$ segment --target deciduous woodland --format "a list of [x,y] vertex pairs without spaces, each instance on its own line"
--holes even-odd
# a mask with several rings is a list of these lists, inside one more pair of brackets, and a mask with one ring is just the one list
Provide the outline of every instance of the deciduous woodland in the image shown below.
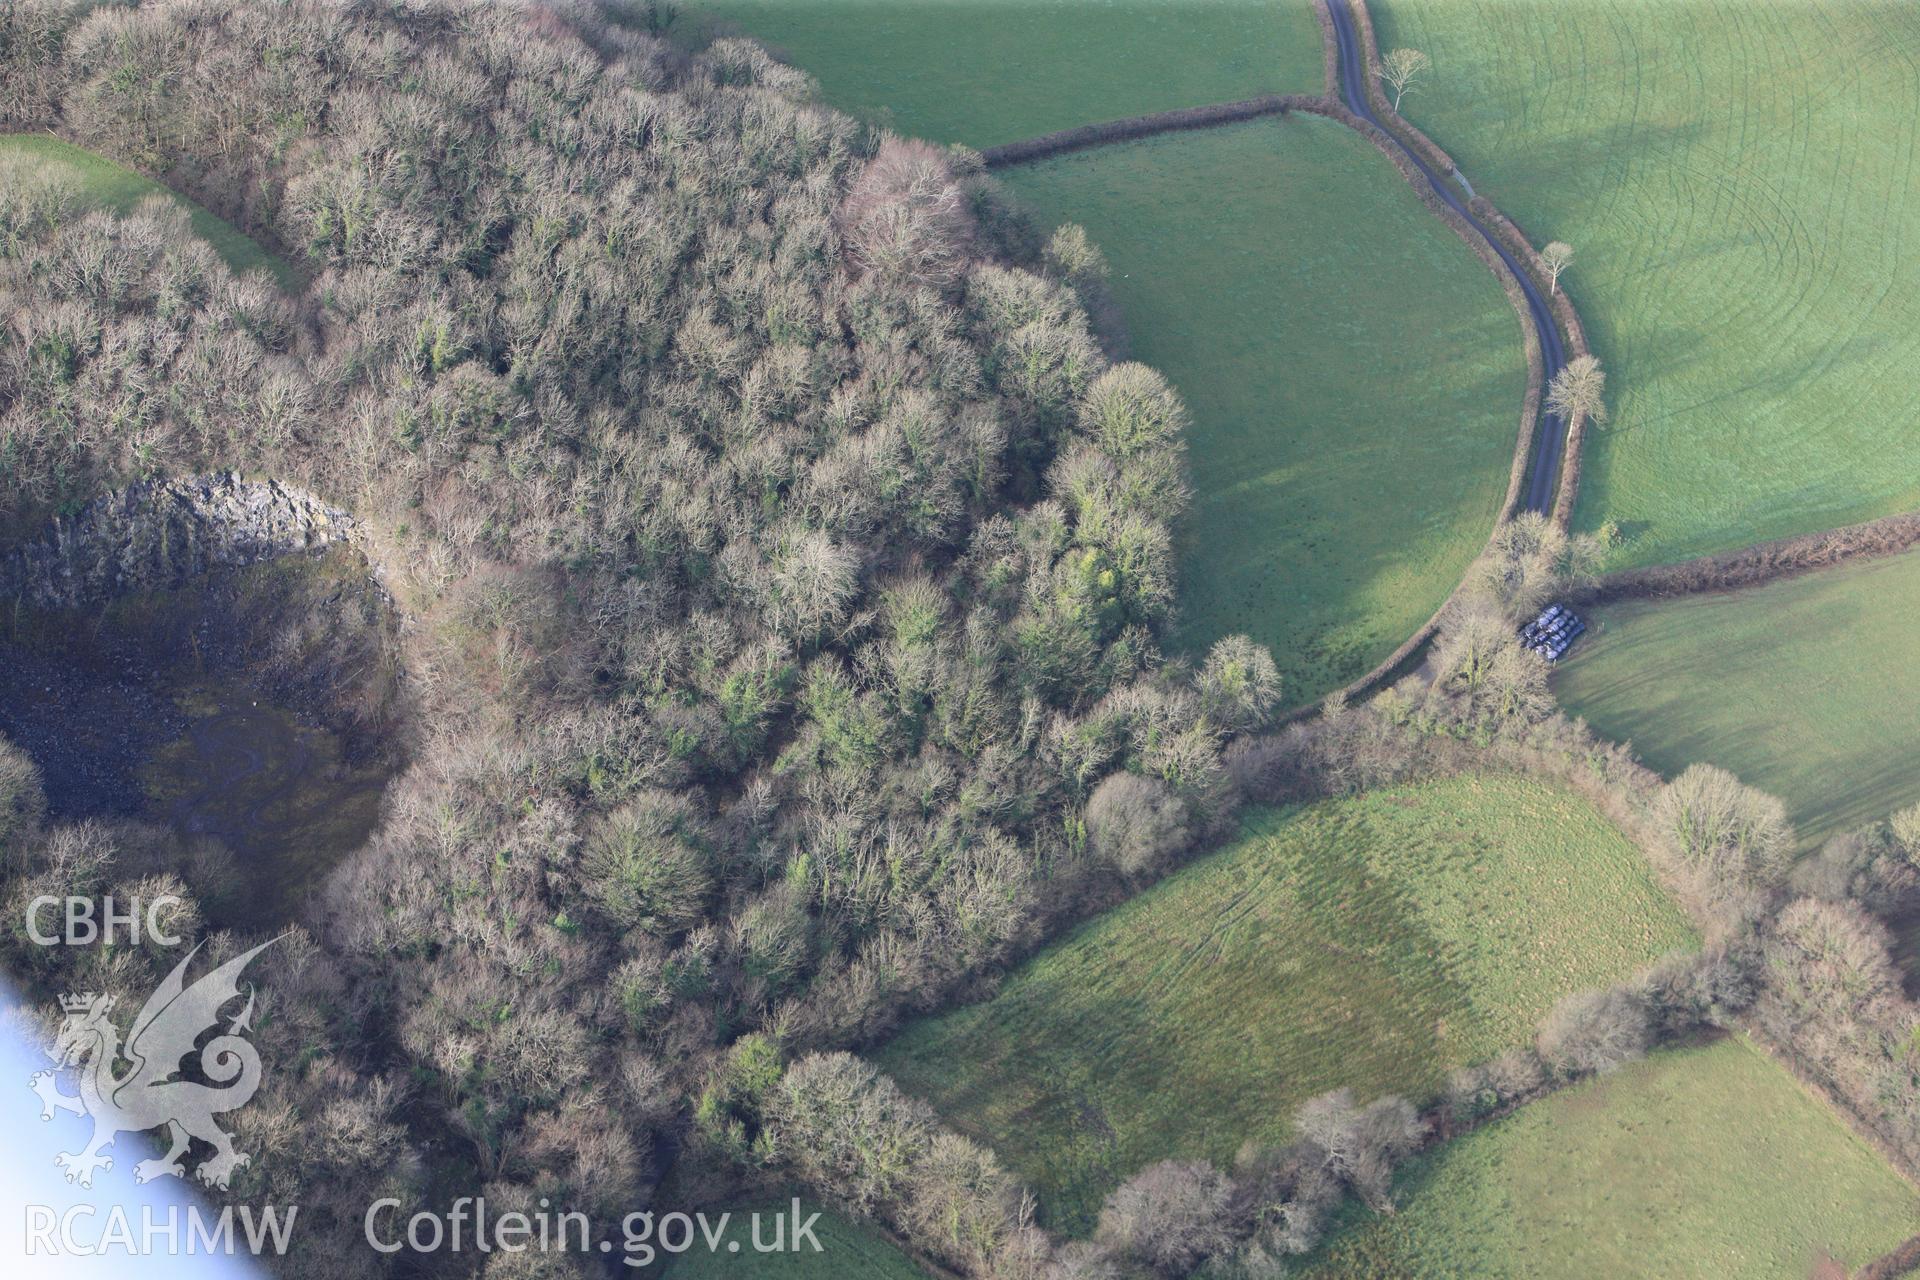
[[[1068,276],[1090,270],[1083,242],[1031,245],[965,155],[873,132],[814,103],[807,78],[735,40],[686,56],[612,10],[435,4],[184,4],[133,11],[19,4],[5,13],[0,95],[8,131],[48,130],[163,180],[298,263],[307,285],[288,296],[262,271],[236,278],[164,199],[117,217],[22,166],[0,177],[0,521],[13,543],[127,481],[227,467],[306,488],[355,515],[359,545],[400,609],[413,762],[388,790],[384,823],[263,959],[265,1090],[239,1121],[241,1147],[261,1153],[229,1193],[302,1204],[303,1246],[286,1271],[332,1277],[376,1270],[359,1218],[376,1195],[419,1203],[432,1185],[484,1186],[499,1209],[544,1197],[610,1216],[641,1208],[670,1164],[687,1188],[786,1160],[806,1118],[769,1110],[782,1059],[868,1040],[1229,825],[1235,800],[1219,756],[1228,735],[1260,727],[1279,694],[1266,652],[1230,639],[1195,667],[1164,661],[1157,642],[1172,600],[1168,526],[1184,505],[1181,403],[1152,369],[1105,360]],[[219,897],[161,828],[48,815],[29,759],[4,754],[7,964],[41,989],[108,991],[133,1006],[174,956],[152,948],[41,950],[16,933],[36,893],[178,890],[200,904]],[[993,1158],[952,1139],[906,1169],[928,1214],[971,1196]],[[190,906],[189,925],[220,956],[242,945],[216,912]]]
[[[1647,1091],[1747,1076],[1805,1144],[1764,1185],[1769,1258],[1808,1255],[1806,1168],[1846,1168],[1848,1204],[1905,1205],[1920,1161],[1920,1017],[1891,958],[1889,924],[1920,920],[1920,807],[1838,815],[1803,842],[1784,803],[1689,753],[1662,776],[1563,713],[1516,627],[1550,601],[1604,594],[1605,541],[1532,512],[1501,523],[1445,608],[1422,663],[1368,700],[1289,717],[1274,655],[1238,634],[1176,657],[1174,530],[1188,507],[1186,408],[1161,374],[1103,348],[1088,315],[1109,306],[1102,253],[1078,225],[1037,235],[967,150],[902,137],[827,108],[809,78],[745,39],[669,44],[671,4],[180,0],[136,9],[24,0],[0,9],[0,132],[34,142],[0,149],[0,587],[0,648],[81,689],[158,635],[191,652],[138,694],[161,707],[202,676],[262,682],[286,743],[325,730],[332,779],[380,811],[270,895],[236,887],[235,853],[154,812],[96,807],[43,702],[0,747],[0,962],[36,999],[88,990],[135,1009],[180,955],[163,944],[37,947],[24,926],[37,895],[180,899],[172,929],[220,960],[279,934],[256,965],[262,1091],[230,1120],[249,1162],[209,1195],[301,1207],[288,1277],[589,1277],[610,1260],[580,1253],[375,1253],[362,1224],[376,1200],[409,1214],[483,1192],[491,1216],[555,1205],[612,1225],[632,1212],[770,1203],[798,1191],[906,1247],[875,1267],[930,1265],[983,1280],[1256,1279],[1428,1262],[1504,1193],[1498,1174],[1610,1147],[1615,1112],[1554,1147],[1551,1117],[1607,1104],[1700,1117]],[[1602,1190],[1537,1212],[1663,1261],[1615,1167],[1584,1167]],[[1731,1175],[1754,1135],[1716,1124],[1714,1156],[1673,1139],[1672,1185]],[[1164,1124],[1106,1124],[1099,1107],[1129,1093],[1177,1112]],[[1287,987],[1255,1039],[1231,981]],[[88,182],[134,171],[168,190],[117,207]],[[1597,420],[1608,406],[1596,367],[1555,394]],[[1845,1223],[1847,1252],[1894,1247],[1870,1208]],[[1036,1078],[992,1081],[981,1026]],[[1722,1256],[1703,1198],[1683,1256]],[[1432,1212],[1394,1216],[1406,1195],[1453,1187]],[[1022,1104],[1043,1120],[1017,1139],[993,1128]],[[1366,1013],[1397,1025],[1356,1048]],[[1525,830],[1549,808],[1558,846]]]

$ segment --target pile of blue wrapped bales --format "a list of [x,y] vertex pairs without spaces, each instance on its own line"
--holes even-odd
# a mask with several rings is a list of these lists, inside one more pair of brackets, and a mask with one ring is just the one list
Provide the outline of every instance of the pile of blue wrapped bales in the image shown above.
[[1559,604],[1549,604],[1536,618],[1521,629],[1522,642],[1525,648],[1540,654],[1550,662],[1557,662],[1585,630],[1585,623],[1569,609]]

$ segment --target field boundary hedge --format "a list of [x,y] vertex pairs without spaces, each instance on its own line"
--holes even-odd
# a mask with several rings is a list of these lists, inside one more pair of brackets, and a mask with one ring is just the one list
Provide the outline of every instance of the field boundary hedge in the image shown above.
[[[1475,194],[1469,201],[1469,207],[1489,232],[1500,239],[1504,247],[1533,272],[1535,286],[1546,289],[1549,308],[1560,327],[1570,358],[1592,354],[1582,323],[1565,289],[1552,287],[1537,250],[1517,224],[1486,197]],[[1551,518],[1562,529],[1569,529],[1581,479],[1584,441],[1589,423],[1584,417],[1571,426],[1563,453],[1557,495]]]
[[1896,555],[1920,545],[1920,511],[1912,511],[1825,531],[1762,542],[1743,548],[1670,564],[1625,570],[1604,577],[1590,587],[1569,593],[1571,603],[1601,604],[1626,599],[1661,599],[1755,587],[1852,562]]
[[[1418,154],[1439,173],[1454,173],[1458,169],[1450,154],[1392,108],[1378,82],[1379,56],[1371,15],[1364,0],[1345,0],[1353,13],[1368,71],[1363,91],[1385,128],[1359,118],[1336,99],[1337,69],[1330,69],[1328,97],[1324,104],[1299,108],[1338,120],[1370,140],[1395,167],[1425,205],[1463,239],[1499,281],[1521,325],[1528,381],[1507,492],[1495,528],[1513,519],[1524,486],[1544,387],[1544,359],[1525,297],[1509,265],[1497,254],[1479,229],[1440,199],[1428,178],[1394,142]],[[1429,642],[1462,590],[1457,586],[1432,617],[1380,664],[1339,691],[1335,696],[1350,700],[1373,690]],[[1545,287],[1537,252],[1515,223],[1484,197],[1474,195],[1467,205],[1486,230],[1533,272],[1536,287]],[[1563,457],[1559,489],[1552,517],[1564,529],[1571,517],[1569,485],[1577,487],[1584,422],[1570,434]],[[1549,304],[1573,356],[1589,353],[1583,325],[1565,291],[1549,292]],[[1332,26],[1326,5],[1343,0],[1318,0],[1316,7],[1330,38]],[[1287,718],[1292,721],[1313,714],[1313,708],[1299,708]]]
[[1522,332],[1522,349],[1527,368],[1527,384],[1509,484],[1496,525],[1511,519],[1519,501],[1532,444],[1544,374],[1544,361],[1537,334],[1530,322],[1525,296],[1511,270],[1473,225],[1439,197],[1428,178],[1381,128],[1355,114],[1338,101],[1329,99],[1303,109],[1332,118],[1365,137],[1397,170],[1423,205],[1459,236],[1492,273],[1513,307]]
[[[1869,1117],[1862,1114],[1826,1082],[1792,1044],[1779,1041],[1766,1033],[1751,1016],[1743,1016],[1739,1021],[1749,1037],[1770,1058],[1790,1074],[1800,1086],[1831,1112],[1838,1122],[1872,1149],[1907,1183],[1920,1190],[1920,1169],[1898,1151]],[[1909,1239],[1900,1246],[1901,1252],[1915,1242]],[[1920,1266],[1920,1256],[1913,1262]]]
[[[1520,423],[1510,469],[1508,487],[1494,524],[1494,530],[1512,519],[1520,502],[1533,443],[1544,379],[1544,358],[1522,290],[1510,269],[1476,229],[1438,196],[1429,180],[1383,130],[1353,113],[1333,97],[1299,108],[1336,120],[1368,140],[1394,166],[1422,204],[1460,237],[1495,277],[1518,319],[1527,374]],[[1458,584],[1427,621],[1375,667],[1337,691],[1334,697],[1351,700],[1373,690],[1431,640],[1464,586]],[[1282,720],[1282,724],[1314,714],[1315,707],[1298,707]]]
[[1891,1252],[1865,1265],[1854,1273],[1854,1280],[1894,1280],[1920,1269],[1920,1234],[1908,1239]]
[[1167,110],[1075,127],[983,149],[979,153],[987,168],[992,169],[1042,159],[1069,152],[1172,132],[1212,127],[1312,107],[1321,101],[1320,95],[1297,94],[1267,95],[1235,101]]
[[1173,109],[1074,127],[979,150],[982,161],[988,170],[1028,162],[1078,150],[1177,131],[1210,127],[1295,110],[1314,110],[1320,101],[1336,102],[1338,86],[1337,44],[1331,20],[1323,4],[1316,3],[1313,10],[1322,35],[1322,90],[1320,94],[1269,94],[1241,100]]

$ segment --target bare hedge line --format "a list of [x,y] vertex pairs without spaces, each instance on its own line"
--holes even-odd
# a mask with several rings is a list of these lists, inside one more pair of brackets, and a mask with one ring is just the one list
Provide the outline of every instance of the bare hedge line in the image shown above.
[[1908,1239],[1891,1252],[1867,1264],[1854,1273],[1854,1280],[1893,1280],[1920,1270],[1920,1234]]
[[[1270,95],[1234,102],[1154,113],[1074,128],[981,150],[982,162],[991,169],[1167,132],[1203,128],[1292,111],[1318,114],[1342,123],[1368,139],[1394,166],[1424,205],[1459,235],[1499,281],[1520,324],[1528,378],[1507,490],[1495,527],[1513,517],[1523,491],[1545,378],[1543,355],[1522,287],[1507,264],[1487,241],[1486,234],[1496,234],[1523,263],[1534,264],[1538,256],[1510,221],[1483,200],[1469,206],[1482,217],[1481,204],[1496,215],[1481,229],[1441,199],[1426,176],[1402,148],[1417,150],[1433,168],[1449,174],[1457,168],[1449,155],[1392,110],[1371,73],[1364,88],[1375,112],[1395,126],[1392,135],[1349,110],[1338,99],[1337,43],[1327,4],[1350,0],[1325,0],[1314,7],[1323,35],[1326,95]],[[1352,699],[1372,690],[1430,640],[1458,592],[1458,587],[1426,623],[1371,670],[1342,688],[1336,696]],[[1379,64],[1371,20],[1363,0],[1351,0],[1370,71]],[[1316,707],[1304,706],[1287,713],[1282,724],[1315,714]],[[1580,335],[1578,318],[1566,304],[1571,335]],[[1584,335],[1571,343],[1584,353]]]
[[[1451,174],[1459,168],[1450,155],[1391,107],[1378,83],[1378,48],[1366,0],[1324,0],[1328,3],[1348,3],[1354,15],[1369,73],[1364,90],[1373,109],[1400,141],[1416,151],[1437,171]],[[1533,274],[1535,286],[1547,290],[1547,277],[1534,247],[1514,221],[1483,196],[1473,195],[1467,205],[1489,232]],[[1581,451],[1587,424],[1581,421],[1570,433],[1563,456],[1561,477],[1552,519],[1563,529],[1569,525],[1581,475]],[[1591,352],[1575,308],[1564,290],[1548,291],[1549,308],[1561,327],[1570,354],[1576,356]]]
[[1363,91],[1371,108],[1403,143],[1418,153],[1428,165],[1443,174],[1454,173],[1458,167],[1450,155],[1395,110],[1385,96],[1378,79],[1380,63],[1375,33],[1365,0],[1322,0],[1323,3],[1347,3],[1354,18],[1362,44],[1362,52],[1367,70]]
[[1337,36],[1326,3],[1314,3],[1314,13],[1321,29],[1323,45],[1323,94],[1328,100],[1339,101],[1339,65]]
[[979,153],[988,169],[1028,162],[1068,152],[1175,131],[1203,128],[1307,108],[1319,100],[1316,94],[1265,95],[1244,100],[1163,111],[1071,128],[984,149]]
[[1571,594],[1571,602],[1597,604],[1629,598],[1663,598],[1756,586],[1848,562],[1897,554],[1920,544],[1920,510],[1881,518],[1831,530],[1759,543],[1745,548],[1666,565],[1627,570],[1608,575],[1589,588]]
[[[1739,1020],[1750,1041],[1790,1074],[1821,1103],[1829,1109],[1840,1123],[1874,1150],[1902,1179],[1920,1188],[1920,1169],[1889,1140],[1872,1117],[1859,1110],[1834,1088],[1812,1063],[1802,1056],[1793,1044],[1776,1040],[1747,1015]],[[1920,1243],[1920,1235],[1906,1241],[1892,1253],[1870,1264],[1855,1275],[1852,1280],[1861,1280],[1876,1268],[1902,1255]],[[1916,1253],[1901,1267],[1873,1274],[1897,1276],[1920,1265],[1920,1253]]]

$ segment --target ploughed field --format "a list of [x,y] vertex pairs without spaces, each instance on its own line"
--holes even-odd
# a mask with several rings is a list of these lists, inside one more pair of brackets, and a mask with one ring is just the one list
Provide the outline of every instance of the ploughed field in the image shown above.
[[982,147],[1110,119],[1271,93],[1320,93],[1324,79],[1321,28],[1307,0],[925,0],[688,0],[673,34],[696,41],[727,32],[751,36],[818,79],[830,104],[909,136]]
[[1089,1231],[1104,1196],[1125,1177],[1162,1157],[1207,1157],[1225,1166],[1245,1140],[1288,1141],[1293,1110],[1315,1094],[1346,1085],[1363,1101],[1394,1091],[1424,1101],[1440,1088],[1448,1071],[1528,1041],[1538,1021],[1564,993],[1608,984],[1696,941],[1690,927],[1651,879],[1641,854],[1585,800],[1556,786],[1494,774],[1404,786],[1252,817],[1241,840],[1179,872],[1044,951],[1011,976],[994,999],[912,1025],[876,1056],[906,1092],[929,1099],[949,1122],[987,1143],[1038,1193],[1043,1221],[1073,1234]]
[[0,135],[0,165],[14,164],[69,184],[83,207],[105,209],[118,214],[131,213],[146,197],[164,195],[188,211],[193,228],[236,273],[263,267],[272,273],[284,288],[297,283],[291,267],[273,255],[238,228],[156,182],[113,161],[69,143],[42,135]]
[[1664,1051],[1547,1098],[1430,1152],[1410,1165],[1396,1185],[1397,1214],[1375,1218],[1355,1212],[1306,1273],[1316,1280],[1561,1280],[1603,1275],[1624,1280],[1693,1276],[1730,1280],[1791,1280],[1846,1271],[1818,1269],[1828,1258],[1854,1268],[1886,1252],[1920,1228],[1920,1196],[1827,1108],[1743,1037],[1699,1047]]
[[1612,518],[1628,536],[1620,562],[1658,563],[1920,506],[1920,452],[1912,449],[1912,382],[1920,367],[1920,201],[1912,200],[1920,126],[1920,8],[1879,0],[1821,6],[1796,0],[1587,0],[1567,5],[1499,0],[1381,0],[1371,6],[1383,48],[1412,45],[1432,55],[1434,71],[1404,102],[1405,113],[1448,149],[1477,187],[1539,242],[1566,240],[1578,253],[1566,279],[1608,377],[1613,424],[1589,435],[1576,527],[1591,529]]
[[1693,763],[1714,763],[1784,800],[1806,844],[1883,817],[1920,799],[1920,627],[1920,555],[1912,552],[1740,590],[1661,601],[1626,601],[1593,609],[1588,633],[1555,672],[1555,692],[1570,714],[1584,716],[1602,737],[1630,741],[1648,765],[1671,777]]
[[1194,505],[1181,532],[1181,647],[1199,654],[1219,636],[1241,632],[1269,646],[1283,673],[1287,703],[1306,704],[1368,671],[1420,627],[1451,591],[1488,536],[1507,489],[1526,381],[1520,324],[1493,276],[1456,234],[1423,207],[1388,161],[1353,131],[1322,117],[1298,116],[1174,134],[1062,156],[1001,174],[1042,225],[1079,221],[1106,252],[1135,357],[1164,371],[1188,401]]

